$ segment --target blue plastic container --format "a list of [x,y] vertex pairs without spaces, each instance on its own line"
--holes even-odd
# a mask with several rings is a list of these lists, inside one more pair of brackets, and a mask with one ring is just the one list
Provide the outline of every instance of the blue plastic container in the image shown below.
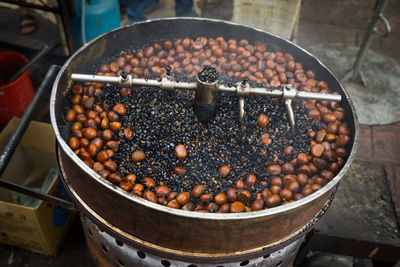
[[82,27],[82,1],[84,1],[84,22],[85,26],[84,29],[86,41],[87,42],[102,34],[107,32],[120,26],[120,14],[118,0],[75,0],[74,3],[75,4],[76,16],[72,19],[72,23],[74,30],[74,35],[78,43],[81,45],[83,44]]

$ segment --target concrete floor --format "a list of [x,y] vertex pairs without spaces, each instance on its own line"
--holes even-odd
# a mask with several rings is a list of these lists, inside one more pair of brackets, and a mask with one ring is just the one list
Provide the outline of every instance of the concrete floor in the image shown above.
[[[342,85],[346,89],[354,104],[359,123],[369,125],[382,125],[392,123],[399,121],[400,115],[400,107],[398,104],[400,101],[400,64],[395,60],[371,50],[367,51],[365,59],[361,69],[361,73],[366,85],[362,85],[360,80],[353,82],[349,80],[343,80],[346,74],[348,74],[356,58],[359,47],[352,46],[341,44],[319,44],[307,47],[308,51],[317,57],[334,73],[336,77],[342,81]],[[348,69],[342,66],[350,66]]]
[[[390,219],[389,223],[380,224],[379,218],[381,209],[371,203],[369,212],[378,214],[377,224],[368,221],[376,232],[373,237],[367,237],[377,242],[386,242],[379,239],[383,233],[393,234],[394,244],[398,247],[400,206],[400,122],[386,125],[361,125],[359,146],[353,171],[365,186],[370,186],[360,193],[368,192],[378,186],[384,194],[384,199],[379,201],[389,215],[384,215],[384,219]],[[320,45],[338,43],[355,46],[360,45],[369,19],[373,13],[372,8],[375,1],[355,0],[350,1],[308,0],[303,0],[301,8],[297,37],[297,42],[300,46],[307,47],[314,45]],[[93,266],[79,224],[77,220],[69,233],[57,257],[46,256],[7,246],[0,244],[0,266]],[[398,45],[400,41],[400,3],[395,0],[390,0],[385,13],[392,26],[392,35],[385,39],[375,38],[370,46],[372,50],[400,62],[400,50]],[[230,19],[232,15],[233,0],[215,0],[201,2],[202,16],[223,19]],[[169,16],[173,14],[173,0],[160,0],[159,8],[146,15],[150,18]],[[2,32],[8,30],[8,34],[0,34],[0,42],[18,39],[11,36],[19,33],[5,25],[4,19],[0,24]],[[354,175],[348,175],[339,188],[352,185],[351,180]],[[29,37],[36,40],[41,39],[43,32],[39,31]],[[343,235],[353,230],[348,227],[337,235]],[[341,210],[348,216],[352,216],[350,205],[348,210]],[[328,210],[326,217],[334,215],[335,211]],[[22,44],[26,44],[28,39],[23,39]],[[48,27],[44,24],[38,25],[42,28]],[[47,109],[47,103],[43,104],[43,109]],[[369,181],[364,183],[362,179]],[[379,183],[373,182],[379,179]],[[330,224],[324,224],[327,228]],[[364,207],[361,202],[360,207]]]

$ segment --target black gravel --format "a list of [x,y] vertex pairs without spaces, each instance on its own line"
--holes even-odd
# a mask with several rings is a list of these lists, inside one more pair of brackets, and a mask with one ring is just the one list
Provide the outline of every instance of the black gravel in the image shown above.
[[[120,96],[118,87],[114,86],[103,87],[103,91],[98,100],[107,104],[109,111],[116,103],[121,103],[127,108],[127,115],[119,117],[123,125],[115,139],[120,141],[119,150],[112,159],[119,165],[119,170],[122,175],[136,174],[139,182],[145,177],[152,177],[160,185],[165,184],[173,191],[181,192],[186,191],[191,192],[195,185],[204,184],[208,193],[214,193],[224,192],[235,185],[238,179],[245,179],[248,174],[255,174],[260,182],[271,179],[265,169],[271,164],[281,164],[289,161],[300,152],[309,152],[310,139],[308,133],[310,129],[319,130],[321,125],[310,118],[305,107],[296,101],[292,103],[295,116],[296,130],[292,132],[288,123],[283,100],[278,98],[250,97],[246,99],[244,120],[246,125],[246,131],[241,135],[237,99],[234,94],[220,94],[217,101],[218,106],[215,118],[205,124],[199,122],[193,111],[193,92],[184,91],[166,92],[158,89],[144,88],[134,88],[133,94],[127,97]],[[188,151],[188,156],[183,160],[176,157],[174,153],[174,147],[178,144],[184,144]],[[269,125],[265,128],[257,127],[256,119],[261,112],[269,116]],[[131,153],[136,150],[143,150],[147,156],[144,161],[135,163],[131,159]],[[231,173],[225,178],[221,178],[218,174],[218,169],[223,165],[230,165]],[[260,143],[260,135],[265,132],[269,133],[272,140],[272,145],[264,145]],[[123,128],[131,127],[135,135],[131,141],[126,140],[123,134]],[[174,166],[182,166],[188,170],[183,178],[175,174],[173,170]],[[247,189],[254,195],[264,189],[258,182],[257,185]],[[293,146],[293,153],[287,157],[283,153],[283,149],[289,145]],[[259,155],[263,149],[267,152],[264,156]]]
[[198,78],[201,82],[211,84],[217,81],[219,77],[219,75],[216,70],[216,69],[210,66],[206,65],[205,65],[200,73],[198,74]]

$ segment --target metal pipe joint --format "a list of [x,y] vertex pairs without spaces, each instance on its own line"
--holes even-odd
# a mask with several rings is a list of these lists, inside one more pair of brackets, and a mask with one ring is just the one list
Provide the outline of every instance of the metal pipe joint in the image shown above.
[[195,100],[199,102],[201,104],[213,104],[215,103],[216,93],[218,90],[218,80],[212,83],[208,83],[200,81],[201,80],[197,77],[196,85],[196,89]]

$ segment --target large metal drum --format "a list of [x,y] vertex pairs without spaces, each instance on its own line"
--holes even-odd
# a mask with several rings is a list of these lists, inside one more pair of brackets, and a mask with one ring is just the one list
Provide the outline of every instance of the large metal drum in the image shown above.
[[[79,197],[77,205],[84,203],[86,213],[94,214],[117,232],[123,230],[120,234],[135,237],[147,247],[162,248],[166,251],[177,252],[181,255],[216,258],[258,252],[292,236],[314,218],[332,194],[353,160],[356,149],[358,126],[354,109],[348,95],[334,76],[319,60],[300,47],[286,40],[257,29],[233,23],[215,20],[191,18],[173,18],[148,21],[117,29],[99,37],[78,50],[64,65],[58,75],[53,87],[51,98],[51,119],[59,147],[59,154],[63,175],[68,177],[67,186]],[[228,214],[199,213],[173,209],[150,202],[122,190],[101,177],[81,161],[68,146],[65,141],[69,130],[64,125],[62,117],[68,100],[66,96],[72,85],[70,77],[71,73],[95,73],[95,65],[103,62],[125,49],[139,47],[155,41],[178,38],[187,36],[192,37],[202,36],[211,37],[223,36],[224,38],[247,39],[252,43],[260,42],[266,44],[269,48],[291,53],[298,62],[302,62],[305,68],[314,70],[318,78],[327,82],[331,90],[338,92],[342,95],[341,105],[344,109],[351,134],[350,155],[339,174],[320,190],[302,199],[286,205],[255,212]]]

